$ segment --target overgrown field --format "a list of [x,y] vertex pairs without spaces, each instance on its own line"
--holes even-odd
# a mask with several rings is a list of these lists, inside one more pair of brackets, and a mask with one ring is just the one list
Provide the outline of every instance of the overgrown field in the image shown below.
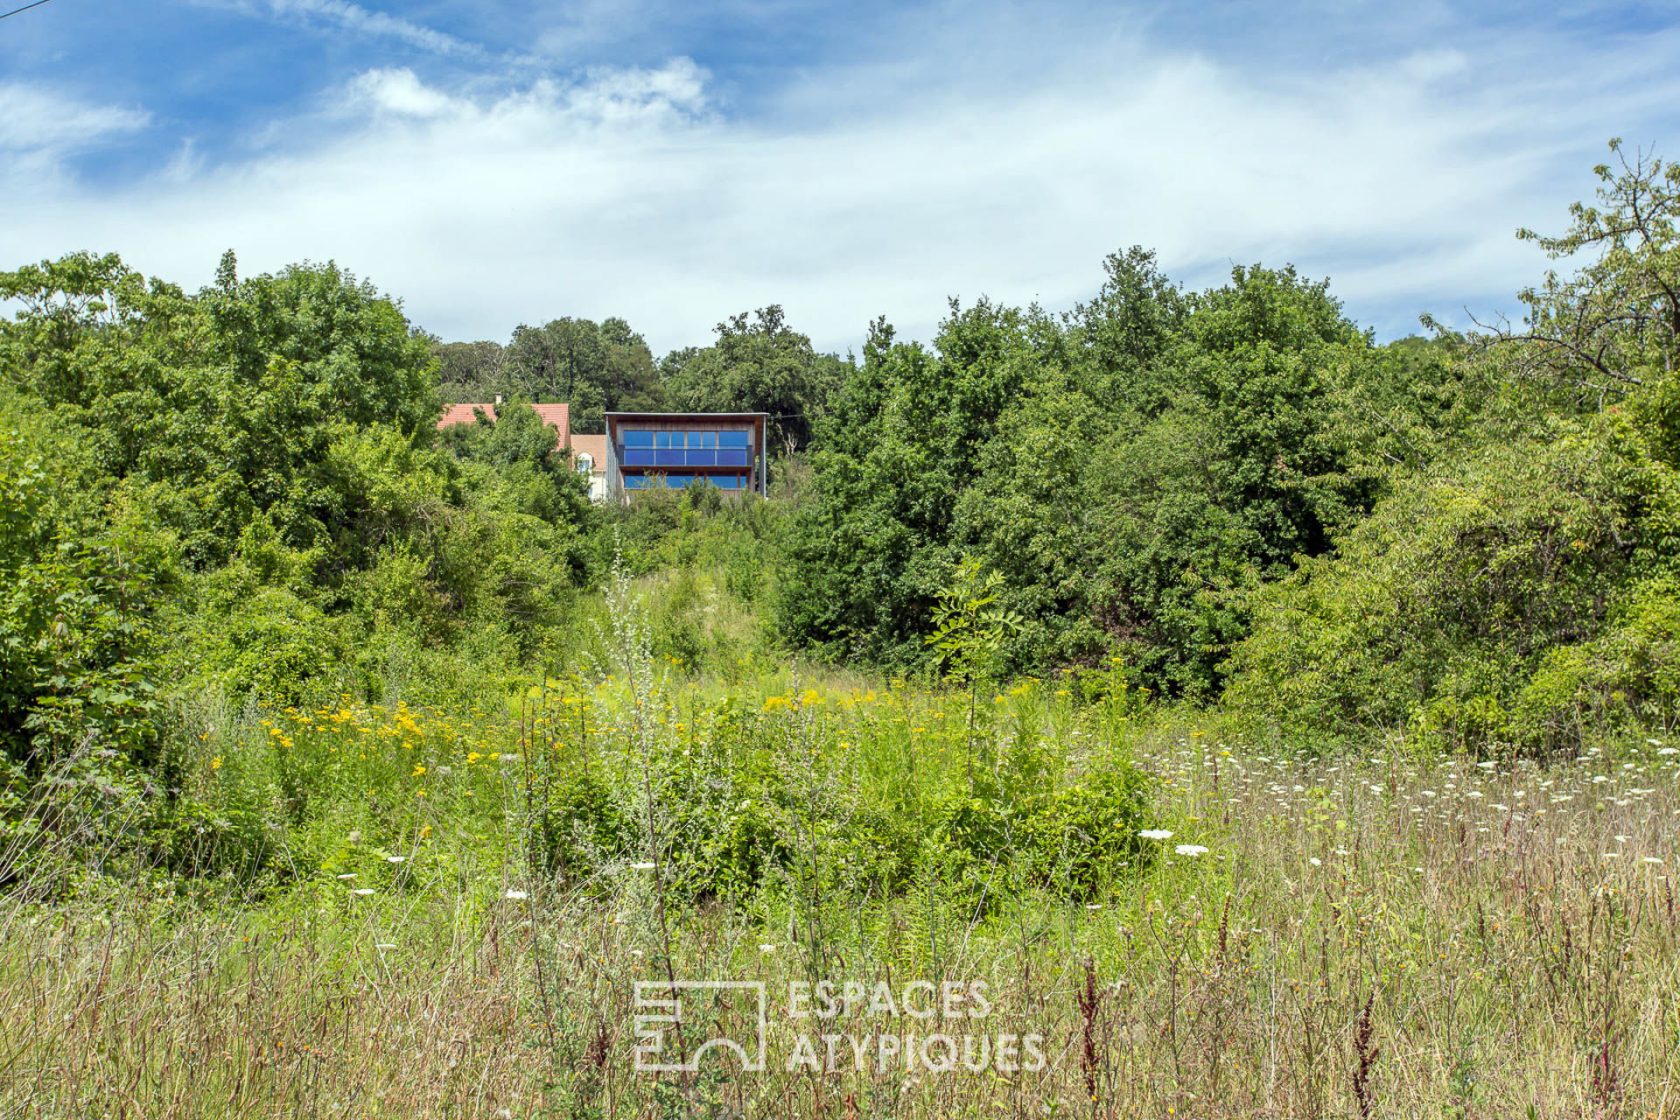
[[[1116,674],[1084,673],[972,696],[883,681],[770,679],[727,686],[684,676],[621,626],[600,676],[544,683],[470,713],[354,704],[264,714],[207,714],[184,775],[213,818],[171,852],[183,874],[67,879],[51,902],[13,897],[0,917],[0,1114],[26,1116],[1526,1116],[1680,1116],[1680,923],[1673,892],[1680,755],[1663,741],[1635,740],[1555,763],[1433,754],[1397,737],[1320,758],[1244,737],[1233,727],[1139,707]],[[711,1053],[693,1075],[637,1071],[635,981],[765,980],[770,997],[766,1070],[744,1074],[733,1056]],[[914,984],[984,986],[988,1015],[924,1020],[904,1013]],[[828,980],[868,994],[835,1019],[791,1018],[787,985]],[[899,1047],[935,1031],[960,1036],[956,1069],[907,1068]],[[73,829],[7,853],[39,883]],[[1042,1069],[1005,1048],[1025,1035],[1041,1036]],[[689,1036],[740,1022],[689,1020]]]
[[[1381,343],[1294,267],[1240,266],[1219,286],[1187,292],[1141,247],[1108,256],[1100,289],[1067,312],[956,301],[930,341],[905,340],[877,319],[857,359],[818,354],[773,306],[720,323],[714,345],[655,356],[625,321],[560,318],[496,343],[440,344],[375,287],[328,263],[241,277],[233,254],[196,294],[86,251],[1,273],[0,544],[0,1117],[913,1117],[1680,1117],[1675,873],[1680,677],[1680,167],[1612,142],[1594,206],[1574,206],[1561,236],[1521,233],[1558,264],[1518,296],[1523,322]],[[773,418],[768,499],[679,484],[597,507],[562,431],[523,404],[567,400],[580,435],[623,407],[763,412]],[[507,398],[497,415],[439,430],[442,402]]]

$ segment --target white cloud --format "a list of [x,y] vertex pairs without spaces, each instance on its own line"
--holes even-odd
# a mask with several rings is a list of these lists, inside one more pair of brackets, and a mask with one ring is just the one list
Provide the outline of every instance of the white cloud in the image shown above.
[[650,69],[596,69],[569,83],[544,78],[484,96],[429,84],[409,69],[368,70],[341,92],[336,115],[289,129],[286,148],[98,190],[0,172],[0,183],[36,215],[10,239],[14,255],[43,257],[81,248],[120,251],[137,267],[190,284],[208,281],[221,249],[234,246],[246,271],[332,257],[402,298],[417,322],[448,337],[505,338],[515,324],[563,315],[624,315],[659,348],[704,341],[725,314],[776,301],[824,347],[856,344],[870,318],[884,312],[909,336],[928,337],[949,293],[1066,306],[1095,289],[1105,253],[1135,242],[1158,249],[1169,274],[1198,283],[1217,281],[1230,262],[1296,263],[1311,276],[1330,275],[1355,314],[1455,310],[1462,301],[1505,297],[1536,274],[1542,262],[1509,236],[1519,223],[1557,227],[1609,135],[1661,118],[1680,86],[1661,66],[1672,37],[1622,55],[1541,67],[1519,46],[1438,51],[1311,73],[1266,73],[1164,48],[1140,35],[1070,48],[1038,71],[941,66],[948,43],[921,44],[915,61],[879,59],[846,71],[814,69],[761,103],[720,103],[701,67],[684,58]]
[[475,55],[482,52],[476,45],[417,23],[341,0],[268,0],[268,9],[276,15],[305,20],[324,20],[355,32],[395,39],[422,50],[446,55],[457,54]]
[[441,92],[425,87],[411,70],[404,68],[371,70],[359,75],[350,88],[352,105],[386,111],[400,115],[418,117],[436,117],[446,115],[459,107],[455,101]]
[[6,107],[0,115],[0,153],[62,154],[82,149],[118,134],[134,132],[146,127],[150,115],[138,109],[93,105],[55,91],[12,82],[0,84],[0,104]]

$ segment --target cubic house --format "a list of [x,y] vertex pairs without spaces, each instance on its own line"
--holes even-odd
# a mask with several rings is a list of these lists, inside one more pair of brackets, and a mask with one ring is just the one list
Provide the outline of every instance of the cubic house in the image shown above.
[[659,488],[685,488],[692,485],[710,485],[726,492],[767,494],[767,413],[671,413],[609,412],[605,415],[608,495],[615,500],[627,500],[638,491]]
[[[729,493],[767,493],[767,413],[605,413],[605,435],[575,434],[570,429],[567,403],[530,405],[556,434],[556,451],[566,456],[572,467],[587,478],[592,502],[625,501],[641,490],[707,484]],[[440,429],[476,422],[479,414],[494,423],[501,398],[492,403],[449,404],[436,426]]]

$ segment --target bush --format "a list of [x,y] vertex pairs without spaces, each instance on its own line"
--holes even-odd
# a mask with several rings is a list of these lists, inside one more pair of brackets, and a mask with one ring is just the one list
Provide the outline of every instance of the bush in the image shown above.
[[1643,445],[1613,418],[1565,427],[1548,443],[1491,447],[1460,463],[1410,480],[1339,541],[1335,555],[1313,561],[1256,595],[1254,632],[1234,653],[1228,703],[1291,730],[1336,733],[1405,725],[1444,745],[1477,749],[1501,741],[1539,749],[1577,742],[1604,712],[1607,697],[1655,699],[1669,682],[1668,616],[1654,587],[1634,581],[1672,561],[1652,536],[1671,490],[1670,471],[1644,454]]

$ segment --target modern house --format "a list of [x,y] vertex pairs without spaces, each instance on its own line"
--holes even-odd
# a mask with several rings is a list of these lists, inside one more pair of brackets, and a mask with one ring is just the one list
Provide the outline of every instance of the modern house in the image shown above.
[[[556,434],[556,450],[566,455],[572,467],[588,479],[591,501],[627,501],[637,491],[707,484],[729,493],[767,493],[767,413],[607,413],[605,435],[574,434],[570,432],[568,403],[530,405]],[[494,423],[501,398],[492,403],[449,404],[437,423],[438,429],[476,423],[479,414]]]
[[611,499],[623,501],[642,490],[710,485],[727,492],[767,494],[767,413],[671,413],[609,412],[605,414],[606,492]]

